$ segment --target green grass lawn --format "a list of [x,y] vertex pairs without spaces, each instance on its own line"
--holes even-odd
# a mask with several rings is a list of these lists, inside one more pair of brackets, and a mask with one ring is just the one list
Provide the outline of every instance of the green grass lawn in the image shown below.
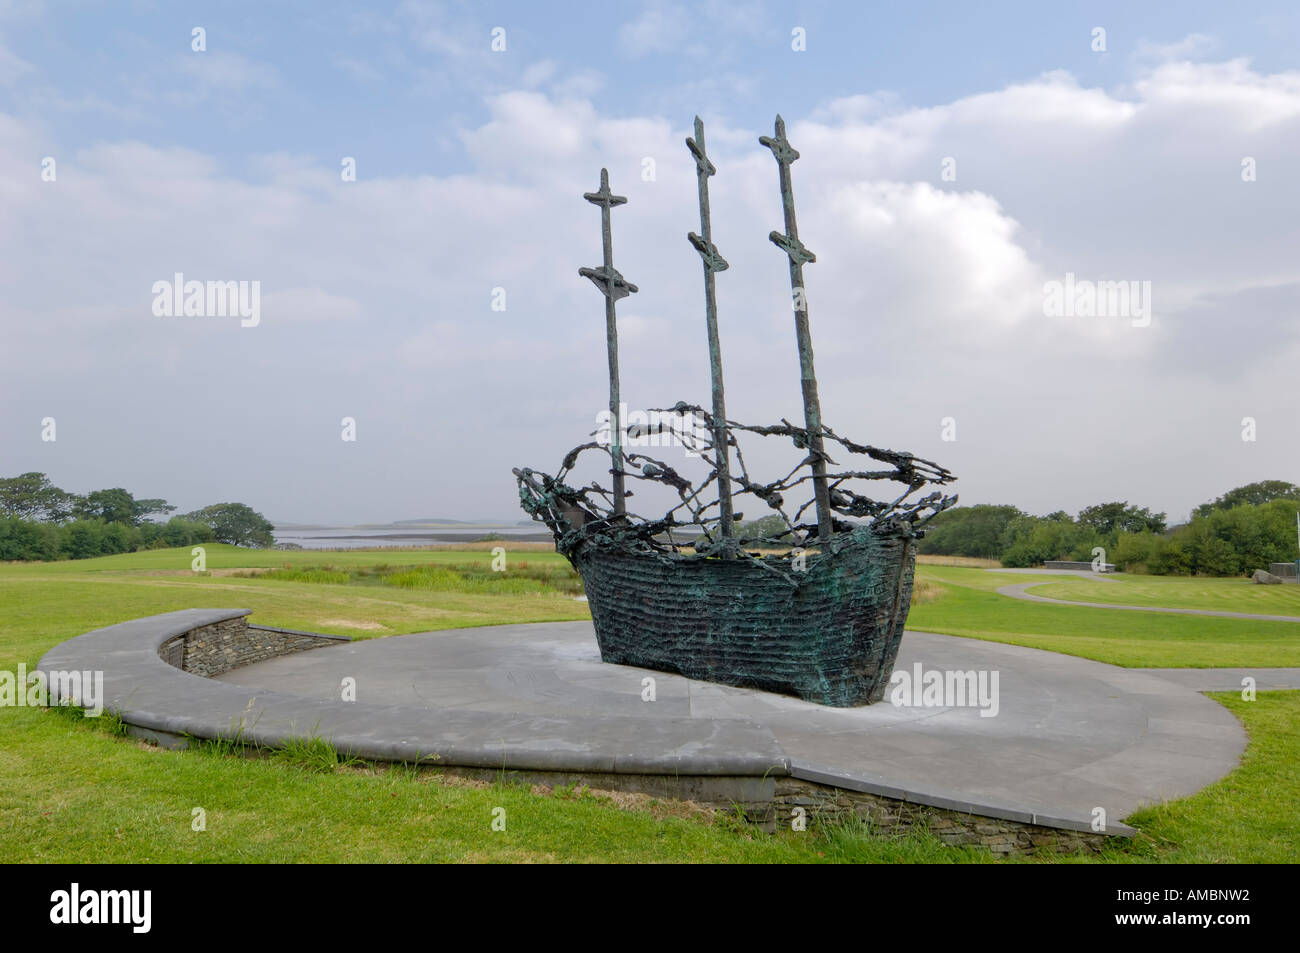
[[[1004,642],[1049,650],[1129,667],[1173,667],[1300,666],[1300,623],[1275,622],[1134,612],[1027,602],[996,594],[997,587],[1045,578],[954,567],[919,566],[917,578],[941,585],[942,596],[913,606],[907,623],[911,629]],[[1173,579],[1167,589],[1168,605],[1177,606],[1180,590],[1192,601],[1197,587],[1206,580]],[[1109,592],[1129,583],[1087,583],[1061,582],[1061,590],[1088,585]],[[1033,592],[1045,594],[1046,586]]]
[[1152,840],[1151,858],[1180,863],[1218,863],[1227,862],[1300,863],[1300,691],[1260,692],[1255,701],[1245,701],[1236,693],[1213,693],[1209,696],[1229,708],[1245,725],[1250,741],[1239,768],[1224,778],[1200,791],[1196,795],[1137,812],[1128,820]]
[[[981,862],[992,858],[979,850],[948,848],[924,831],[897,838],[849,827],[763,835],[731,819],[705,816],[645,798],[618,804],[592,795],[540,794],[508,785],[482,786],[396,769],[341,765],[314,770],[287,760],[236,757],[209,750],[168,752],[110,734],[111,719],[84,719],[69,712],[0,708],[0,862],[414,861]],[[250,607],[259,623],[367,637],[472,625],[587,618],[587,606],[565,589],[566,563],[552,552],[510,551],[507,563],[518,573],[487,575],[491,552],[265,552],[208,546],[208,576],[189,572],[189,550],[166,550],[74,562],[0,565],[0,669],[33,664],[49,647],[85,631],[147,614],[197,607]],[[928,565],[919,574],[936,585],[933,598],[912,608],[913,628],[1032,645],[1127,665],[1299,665],[1297,625],[1183,617],[1031,604],[996,595],[994,588],[1026,577]],[[1214,696],[1240,716],[1252,740],[1241,768],[1195,796],[1141,812],[1129,821],[1151,835],[1101,858],[1119,862],[1300,860],[1300,692],[1272,692],[1249,704],[1232,695]],[[206,811],[206,831],[191,830],[194,807]],[[491,830],[494,808],[505,808],[506,831]],[[255,568],[277,570],[272,579],[232,574]]]
[[[507,784],[477,786],[399,768],[347,766],[311,770],[288,761],[240,757],[207,750],[166,751],[108,733],[105,723],[65,710],[4,709],[0,731],[0,862],[577,862],[944,863],[991,862],[992,856],[974,848],[948,848],[925,831],[894,838],[854,826],[764,835],[724,815],[710,818],[644,797],[624,808],[590,792],[539,794]],[[1300,827],[1294,815],[1300,798],[1300,692],[1264,692],[1252,703],[1227,694],[1214,696],[1240,715],[1252,738],[1241,769],[1194,796],[1143,811],[1129,819],[1147,836],[1101,855],[1067,858],[1087,862],[1295,862],[1300,859]],[[497,808],[505,809],[505,831],[491,830]],[[194,808],[204,810],[206,830],[194,831]]]
[[[503,623],[589,619],[587,604],[546,584],[519,586],[519,575],[541,568],[572,574],[563,558],[553,552],[507,551],[507,573],[491,573],[492,552],[427,551],[319,553],[246,550],[224,545],[207,546],[207,576],[191,572],[189,549],[158,550],[96,559],[47,563],[0,564],[0,653],[12,662],[32,663],[51,646],[83,632],[141,616],[189,608],[250,608],[256,623],[360,638]],[[417,565],[446,568],[462,565],[486,572],[490,586],[453,589],[374,584],[321,584],[223,574],[256,568],[273,569],[331,566],[354,570]]]
[[[951,862],[988,860],[980,851],[949,849],[929,834],[889,840],[852,831],[763,834],[738,822],[675,816],[671,809],[645,798],[637,809],[624,810],[597,796],[543,795],[510,785],[471,786],[397,768],[339,767],[326,771],[305,769],[296,764],[195,751],[166,751],[108,734],[95,721],[65,712],[5,709],[0,740],[0,862],[391,862],[458,861],[744,862],[905,861]],[[505,808],[505,831],[492,831],[494,809]],[[195,807],[206,812],[206,831],[192,830]]]
[[1117,574],[1109,577],[1109,582],[1092,581],[1086,577],[1057,581],[1043,576],[1045,584],[1031,589],[1032,594],[1073,601],[1103,602],[1139,606],[1155,606],[1263,614],[1300,616],[1300,584],[1258,585],[1245,578],[1196,578]]

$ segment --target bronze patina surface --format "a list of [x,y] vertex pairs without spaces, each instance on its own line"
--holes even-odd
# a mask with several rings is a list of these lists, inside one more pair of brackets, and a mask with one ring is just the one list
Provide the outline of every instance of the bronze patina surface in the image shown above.
[[[612,430],[607,448],[599,439],[571,449],[554,476],[527,468],[515,469],[523,509],[550,528],[557,546],[584,578],[602,658],[608,662],[671,671],[704,680],[781,692],[830,706],[862,705],[881,699],[888,683],[910,605],[916,540],[928,520],[958,500],[937,490],[918,496],[925,487],[954,482],[949,470],[908,453],[873,447],[839,436],[821,420],[802,265],[816,260],[798,236],[789,168],[800,154],[790,145],[778,115],[773,136],[759,138],[777,160],[786,231],[769,236],[788,257],[805,422],[752,427],[726,418],[714,275],[728,267],[712,240],[707,180],[717,171],[705,152],[703,124],[698,117],[687,146],[696,164],[702,234],[687,234],[704,263],[706,335],[710,358],[712,413],[687,401],[654,412],[659,423],[627,430],[627,437],[664,432],[666,419],[702,419],[693,448],[707,470],[697,484],[663,460],[626,450],[620,413],[615,301],[637,290],[614,269],[609,209],[627,201],[609,191],[607,171],[602,170],[600,191],[584,197],[602,207],[603,266],[579,271],[605,294]],[[788,438],[804,457],[789,473],[768,483],[751,478],[736,434]],[[626,480],[663,484],[679,498],[666,513],[652,518],[628,511]],[[758,535],[742,533],[735,504],[747,495],[778,516],[785,529]],[[593,450],[610,455],[612,487],[568,483],[581,454]],[[853,488],[857,481],[888,481],[902,486],[879,499]],[[829,454],[828,448],[872,462],[842,468]]]

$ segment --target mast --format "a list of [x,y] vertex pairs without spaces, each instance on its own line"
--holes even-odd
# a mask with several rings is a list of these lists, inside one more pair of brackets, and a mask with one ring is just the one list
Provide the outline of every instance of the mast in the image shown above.
[[832,535],[833,526],[827,481],[819,399],[814,369],[813,351],[808,320],[808,312],[803,279],[803,263],[816,261],[815,256],[798,238],[790,169],[791,165],[800,155],[787,141],[783,117],[776,115],[774,137],[760,136],[760,143],[771,150],[778,164],[784,213],[785,234],[773,230],[768,238],[788,255],[801,374],[801,383],[813,478],[819,540],[826,543]]
[[694,137],[684,140],[695,161],[697,169],[699,204],[702,234],[688,233],[688,240],[701,256],[704,276],[707,336],[709,349],[712,399],[713,435],[717,470],[720,519],[719,535],[724,539],[733,538],[733,505],[730,482],[729,451],[715,289],[715,274],[730,267],[712,243],[708,185],[708,178],[716,173],[716,169],[706,155],[703,121],[696,115],[694,122]]
[[626,197],[615,195],[610,190],[607,169],[601,168],[600,190],[594,193],[583,193],[586,200],[601,207],[603,254],[603,265],[599,268],[579,268],[579,275],[590,279],[605,297],[605,305],[610,393],[609,399],[611,438],[610,444],[615,516],[625,514],[625,489],[622,444],[623,423],[620,410],[618,351],[615,301],[638,291],[637,286],[626,281],[613,265],[612,238],[610,209],[627,202]]

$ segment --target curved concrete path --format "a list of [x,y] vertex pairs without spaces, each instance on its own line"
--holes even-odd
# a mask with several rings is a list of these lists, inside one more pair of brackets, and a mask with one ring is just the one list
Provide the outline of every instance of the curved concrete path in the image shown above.
[[1133,669],[1151,674],[1180,684],[1199,692],[1222,691],[1241,691],[1246,677],[1254,679],[1254,688],[1261,691],[1300,689],[1300,668],[1187,668]]
[[[1234,769],[1246,743],[1245,733],[1232,714],[1197,691],[1209,679],[1234,689],[1250,673],[1263,689],[1288,676],[1275,670],[1137,671],[1029,648],[909,631],[902,642],[896,672],[982,672],[997,675],[996,713],[988,717],[976,706],[879,705],[837,710],[779,695],[694,681],[670,674],[601,663],[590,622],[498,626],[346,642],[259,662],[210,680],[176,669],[159,657],[160,646],[184,632],[249,614],[247,609],[179,611],[108,627],[70,640],[46,653],[42,671],[103,670],[104,706],[162,740],[185,734],[216,738],[240,732],[247,741],[274,746],[293,736],[320,736],[358,757],[485,768],[760,780],[786,775],[977,815],[1089,831],[1095,807],[1105,808],[1109,833],[1133,833],[1118,822],[1143,804],[1189,795]],[[341,684],[355,679],[356,702],[342,701]],[[648,678],[653,680],[655,700],[644,700]]]
[[[995,590],[998,594],[1025,601],[1073,606],[1216,617],[1266,621],[1300,622],[1300,616],[1258,614],[1227,611],[1163,607],[1072,601],[1034,595],[1027,592],[1029,588],[1049,584],[1046,580],[1002,586]],[[1105,574],[1082,571],[1058,570],[1018,570],[1022,572],[1040,572],[1045,575],[1086,576],[1097,581],[1116,582]],[[988,570],[1002,572],[1010,572],[1015,570]]]
[[[903,640],[896,670],[998,672],[998,711],[988,718],[972,707],[896,707],[887,701],[863,708],[837,710],[766,692],[727,687],[600,661],[592,627],[586,622],[501,626],[382,638],[269,660],[220,675],[221,681],[249,692],[271,692],[321,701],[337,698],[343,678],[356,678],[357,699],[426,713],[431,726],[449,709],[521,721],[554,718],[589,720],[588,731],[567,738],[573,751],[605,746],[611,755],[645,760],[654,756],[668,725],[684,721],[736,728],[728,743],[750,731],[754,760],[779,750],[784,771],[813,780],[960,810],[1085,830],[1097,806],[1105,809],[1112,833],[1129,831],[1117,822],[1143,804],[1189,795],[1235,768],[1247,738],[1232,714],[1192,689],[1155,675],[1034,649],[910,631]],[[645,678],[654,678],[656,701],[642,701]]]

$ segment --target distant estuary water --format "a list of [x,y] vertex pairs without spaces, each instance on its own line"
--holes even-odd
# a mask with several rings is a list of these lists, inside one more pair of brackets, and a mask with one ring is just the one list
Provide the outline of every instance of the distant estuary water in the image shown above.
[[294,544],[306,549],[341,549],[387,547],[421,547],[471,542],[490,534],[497,534],[513,541],[551,541],[552,537],[540,523],[535,526],[451,526],[428,528],[383,527],[379,528],[275,529],[273,533],[276,543]]

